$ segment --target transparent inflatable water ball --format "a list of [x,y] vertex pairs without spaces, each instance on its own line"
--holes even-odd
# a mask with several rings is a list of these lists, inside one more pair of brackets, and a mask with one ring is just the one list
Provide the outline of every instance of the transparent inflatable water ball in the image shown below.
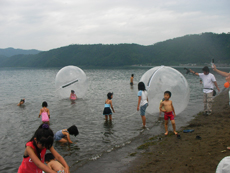
[[78,98],[83,98],[87,90],[88,86],[86,75],[82,69],[76,66],[65,66],[67,67],[63,67],[57,74],[55,80],[55,85],[56,91],[62,99],[63,98],[69,98],[70,96],[71,90],[74,90]]
[[148,94],[149,105],[146,110],[149,114],[154,114],[159,112],[160,101],[164,98],[164,92],[169,90],[172,94],[170,100],[172,100],[176,115],[182,112],[187,106],[189,102],[190,94],[190,90],[187,81],[183,75],[180,72],[173,68],[165,66],[157,66],[153,68],[144,73],[140,80],[141,81],[145,84]]

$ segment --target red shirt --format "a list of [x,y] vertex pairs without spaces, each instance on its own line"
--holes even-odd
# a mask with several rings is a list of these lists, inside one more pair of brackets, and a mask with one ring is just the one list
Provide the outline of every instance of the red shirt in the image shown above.
[[[35,165],[32,161],[30,157],[29,156],[25,158],[23,158],[23,160],[18,170],[18,173],[42,173],[42,170]],[[40,154],[41,158],[41,162],[44,163],[45,158],[46,148],[44,149],[42,149]],[[34,151],[36,155],[37,154],[36,151],[36,149],[34,145],[33,146],[33,141],[29,141],[31,142],[26,143],[26,146],[30,146]]]

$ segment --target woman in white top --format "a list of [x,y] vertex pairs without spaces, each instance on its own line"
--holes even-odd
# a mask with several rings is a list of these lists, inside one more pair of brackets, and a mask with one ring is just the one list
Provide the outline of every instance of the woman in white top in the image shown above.
[[145,111],[148,105],[148,96],[147,92],[145,88],[145,84],[143,82],[139,82],[138,85],[138,100],[137,111],[141,110],[140,111],[140,114],[142,119],[143,125],[143,127],[146,127],[146,122]]

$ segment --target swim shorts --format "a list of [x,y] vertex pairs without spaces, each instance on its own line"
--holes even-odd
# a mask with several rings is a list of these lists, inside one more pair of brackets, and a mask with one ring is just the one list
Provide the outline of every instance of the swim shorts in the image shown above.
[[170,112],[165,112],[164,116],[164,120],[169,120],[167,119],[174,120],[174,116],[172,111]]
[[60,170],[58,171],[56,172],[58,173],[64,173],[64,170]]
[[145,112],[148,105],[148,103],[146,103],[146,104],[140,107],[140,114],[141,116],[145,116]]

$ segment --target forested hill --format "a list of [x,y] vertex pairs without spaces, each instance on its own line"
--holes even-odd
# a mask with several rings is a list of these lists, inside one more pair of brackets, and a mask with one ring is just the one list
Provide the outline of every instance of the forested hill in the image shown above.
[[194,63],[198,64],[209,63],[212,58],[214,58],[216,62],[230,64],[230,34],[224,34],[204,33],[197,35],[188,35],[160,42],[153,45],[146,46],[135,44],[118,44],[104,45],[100,44],[90,45],[71,45],[39,53],[35,55],[17,55],[10,57],[4,57],[0,58],[0,66],[3,67],[62,67],[68,65],[99,67],[111,67],[129,65],[140,65],[138,64],[147,65],[176,65],[188,63]]

